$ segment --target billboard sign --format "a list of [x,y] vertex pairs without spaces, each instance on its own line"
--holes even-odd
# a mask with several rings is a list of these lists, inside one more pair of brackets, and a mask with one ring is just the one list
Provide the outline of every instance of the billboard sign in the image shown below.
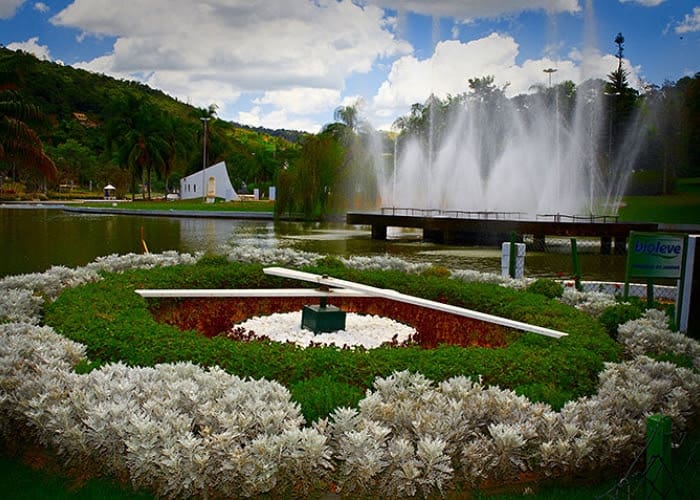
[[657,278],[680,279],[682,274],[685,242],[687,236],[670,233],[651,233],[631,232],[628,248],[627,271],[628,278]]

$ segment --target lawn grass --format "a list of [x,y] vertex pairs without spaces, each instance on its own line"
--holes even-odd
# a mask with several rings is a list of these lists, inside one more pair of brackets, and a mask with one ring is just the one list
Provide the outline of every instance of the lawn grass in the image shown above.
[[[176,200],[172,201],[154,200],[150,201],[144,200],[139,200],[131,202],[118,202],[117,207],[121,209],[144,210],[174,210],[219,211],[244,212],[274,212],[275,202],[265,201],[228,201],[218,200],[214,203],[208,203],[198,200]],[[108,207],[112,207],[112,201],[105,200],[104,202],[93,202],[84,203],[84,206],[96,207],[101,208]]]
[[676,193],[669,195],[645,196],[627,196],[623,197],[624,206],[619,209],[620,221],[631,222],[650,222],[680,224],[700,224],[700,178],[691,178],[687,179],[679,179],[677,184]]

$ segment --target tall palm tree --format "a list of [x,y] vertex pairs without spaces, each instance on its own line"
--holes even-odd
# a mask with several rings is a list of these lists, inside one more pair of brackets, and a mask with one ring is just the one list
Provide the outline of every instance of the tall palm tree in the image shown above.
[[162,169],[165,165],[169,154],[170,146],[166,138],[166,128],[164,124],[165,119],[163,113],[155,106],[146,100],[130,94],[114,102],[112,117],[107,127],[108,142],[115,153],[118,164],[131,170],[132,180],[132,198],[135,192],[136,180],[146,175],[147,198],[151,199],[151,177],[153,169]]
[[44,176],[50,179],[56,178],[58,173],[54,162],[45,154],[40,138],[27,122],[32,121],[38,121],[42,119],[42,114],[35,106],[23,103],[17,93],[6,89],[0,89],[0,163],[13,163],[15,167],[21,167],[34,168],[41,172]]

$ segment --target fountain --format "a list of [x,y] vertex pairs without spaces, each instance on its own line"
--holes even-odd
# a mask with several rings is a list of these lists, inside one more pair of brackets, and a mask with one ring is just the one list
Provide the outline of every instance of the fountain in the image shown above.
[[[408,207],[428,210],[513,213],[533,219],[540,214],[592,215],[596,214],[615,215],[640,147],[636,131],[643,128],[631,123],[628,130],[634,133],[611,149],[612,121],[604,111],[616,97],[605,93],[602,80],[587,79],[588,61],[596,52],[591,46],[593,10],[590,0],[586,5],[586,44],[589,48],[583,50],[582,81],[573,95],[565,85],[542,87],[539,93],[510,99],[488,78],[475,78],[472,92],[444,102],[431,95],[425,107],[427,121],[417,133],[398,135],[392,171],[379,176],[381,202],[383,207]],[[550,78],[555,69],[549,68],[545,71]]]

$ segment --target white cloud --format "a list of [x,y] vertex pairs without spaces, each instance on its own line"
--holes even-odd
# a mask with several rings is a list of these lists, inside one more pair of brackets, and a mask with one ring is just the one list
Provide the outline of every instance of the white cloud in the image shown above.
[[0,0],[0,19],[9,19],[13,17],[16,11],[24,2],[24,0]]
[[370,3],[402,12],[408,11],[431,16],[446,17],[453,17],[457,19],[492,18],[519,13],[525,11],[543,10],[554,13],[566,12],[571,13],[580,11],[579,0],[472,0],[468,1],[462,0],[369,0]]
[[[432,58],[425,60],[419,60],[412,56],[404,56],[394,63],[389,74],[372,101],[371,111],[375,122],[390,122],[389,118],[406,114],[413,103],[424,103],[432,93],[443,99],[449,94],[454,95],[469,91],[468,78],[493,75],[497,86],[501,87],[507,84],[506,93],[509,97],[530,92],[533,85],[548,83],[548,76],[542,71],[547,68],[557,68],[552,77],[553,84],[568,80],[578,84],[589,78],[606,79],[608,74],[617,67],[617,59],[612,55],[602,55],[598,52],[589,50],[585,54],[573,50],[565,60],[553,60],[547,57],[536,60],[528,60],[516,65],[516,58],[519,52],[519,45],[512,37],[494,33],[486,37],[466,43],[455,41],[445,41],[438,43]],[[629,72],[628,81],[633,88],[640,88],[640,67],[632,67],[628,60],[623,60],[624,66]]]
[[254,100],[259,104],[269,104],[280,108],[284,108],[288,113],[295,114],[314,114],[332,109],[340,104],[340,90],[336,89],[300,88],[293,89],[265,92],[264,97]]
[[467,78],[491,75],[502,75],[504,69],[514,66],[519,47],[512,37],[494,33],[485,38],[464,43],[453,40],[438,43],[432,58],[421,61],[412,56],[402,57],[394,63],[387,79],[381,86],[373,102],[376,109],[391,108],[406,110],[415,102],[424,102],[431,93],[441,97],[449,93],[453,95],[464,92],[467,88]]
[[692,14],[686,14],[683,21],[676,26],[675,31],[676,33],[680,34],[700,31],[700,7],[694,7]]
[[284,2],[251,2],[247,0],[213,0],[205,4],[182,0],[126,0],[118,2],[111,0],[76,0],[50,20],[56,25],[77,28],[88,36],[111,36],[116,38],[111,54],[77,64],[84,68],[116,76],[142,80],[182,99],[191,99],[198,103],[213,101],[224,107],[243,93],[264,93],[263,103],[284,107],[287,114],[297,113],[304,105],[302,99],[315,108],[325,103],[333,109],[348,77],[353,74],[369,72],[378,61],[409,53],[412,49],[408,43],[397,38],[393,31],[393,20],[386,17],[382,9],[374,6],[361,7],[350,1],[320,0],[288,0]]
[[48,12],[51,8],[46,4],[42,2],[38,2],[34,4],[34,9],[39,12],[44,13]]
[[38,44],[38,37],[33,37],[23,42],[14,42],[6,45],[6,48],[13,50],[21,50],[33,54],[40,59],[45,60],[51,60],[50,52],[48,46]]
[[622,3],[635,3],[648,7],[655,7],[665,2],[667,0],[619,0],[621,4]]

